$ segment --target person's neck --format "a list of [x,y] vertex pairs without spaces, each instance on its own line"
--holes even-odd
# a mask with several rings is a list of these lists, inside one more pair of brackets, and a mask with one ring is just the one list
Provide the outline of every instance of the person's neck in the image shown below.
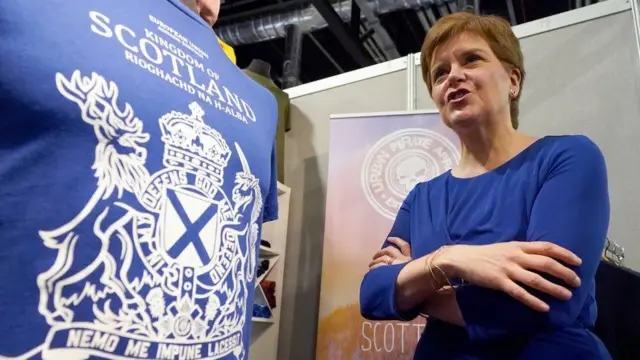
[[512,127],[510,121],[500,121],[494,122],[490,121],[488,126],[478,127],[467,131],[460,135],[461,145],[461,157],[459,165],[451,172],[457,177],[471,177],[483,174],[496,168],[503,164],[515,156],[534,142],[535,138],[526,135],[519,132]]

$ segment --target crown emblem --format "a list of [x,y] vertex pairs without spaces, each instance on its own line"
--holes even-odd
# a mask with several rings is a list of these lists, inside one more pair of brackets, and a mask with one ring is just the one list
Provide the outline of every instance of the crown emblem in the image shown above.
[[224,170],[228,163],[231,153],[227,143],[217,131],[204,123],[203,118],[205,111],[195,101],[189,105],[192,115],[188,115],[174,111],[161,117],[159,121],[162,135],[162,141],[166,144],[162,163],[166,166],[179,167],[199,173],[208,177],[219,186],[223,184]]

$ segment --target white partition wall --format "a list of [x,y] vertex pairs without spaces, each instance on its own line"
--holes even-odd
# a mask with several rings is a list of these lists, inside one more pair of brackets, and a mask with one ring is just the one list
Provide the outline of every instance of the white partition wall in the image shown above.
[[[609,168],[612,214],[610,238],[625,247],[626,265],[640,270],[640,243],[635,240],[640,231],[640,208],[633,205],[640,202],[640,166],[635,165],[634,160],[640,149],[637,139],[640,135],[640,64],[634,12],[636,1],[608,0],[587,7],[515,27],[514,31],[521,39],[528,74],[521,103],[521,127],[530,134],[583,133],[594,139],[605,153]],[[278,360],[314,360],[318,311],[327,171],[329,115],[435,108],[421,80],[418,54],[287,90],[292,100],[292,130],[287,133],[285,163],[286,183],[291,189],[291,199],[278,350]]]
[[[363,78],[362,81],[348,82],[348,77],[328,79],[322,83],[305,85],[308,92],[301,96],[293,95],[291,111],[292,130],[287,133],[285,161],[285,173],[286,183],[291,189],[289,228],[287,244],[285,270],[278,351],[278,360],[314,360],[320,281],[320,270],[322,261],[328,149],[329,115],[335,113],[395,110],[402,110],[406,107],[407,95],[405,58],[344,75]],[[371,72],[377,72],[377,76],[370,77]]]

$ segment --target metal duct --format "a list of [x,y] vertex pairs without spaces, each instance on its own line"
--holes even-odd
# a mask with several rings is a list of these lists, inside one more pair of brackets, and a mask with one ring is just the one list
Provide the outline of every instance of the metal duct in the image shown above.
[[478,13],[479,1],[477,0],[458,0],[457,7],[460,11],[474,13]]
[[286,29],[287,33],[285,47],[285,60],[283,66],[283,89],[285,89],[296,86],[300,84],[299,79],[300,72],[303,34],[298,26],[294,25],[288,25]]
[[[258,18],[223,26],[216,28],[216,32],[227,44],[234,46],[264,41],[284,37],[286,33],[286,25],[298,25],[302,32],[306,33],[326,27],[327,23],[312,4],[303,8],[282,13],[268,14]],[[370,10],[380,14],[407,9],[416,9],[423,6],[432,5],[435,0],[367,0]],[[331,5],[343,21],[350,21],[352,0],[343,0]]]
[[367,24],[375,31],[374,34],[379,39],[378,42],[381,46],[381,49],[387,59],[391,60],[401,56],[398,51],[397,48],[392,39],[380,21],[379,18],[368,5],[367,0],[352,0],[360,7],[362,15],[367,19]]

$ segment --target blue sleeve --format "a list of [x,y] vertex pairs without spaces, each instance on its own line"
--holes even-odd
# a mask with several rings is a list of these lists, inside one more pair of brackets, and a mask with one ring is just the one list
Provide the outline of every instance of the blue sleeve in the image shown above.
[[[369,271],[364,277],[360,289],[360,303],[361,313],[364,318],[371,320],[400,320],[409,321],[414,319],[420,314],[421,307],[404,312],[399,312],[396,307],[395,302],[395,294],[397,277],[406,264],[401,264],[386,266],[382,266]],[[397,215],[388,237],[397,237],[411,244],[410,220],[411,216],[411,208],[414,201],[417,188],[422,184],[418,184],[409,194],[402,204]],[[383,248],[394,245],[385,240],[381,248]]]
[[277,153],[275,141],[272,148],[271,161],[271,174],[269,186],[269,190],[265,198],[264,214],[263,218],[263,222],[274,221],[278,219],[278,194],[277,167]]
[[[535,311],[504,293],[471,285],[465,285],[459,288],[456,295],[469,335],[473,339],[488,339],[497,338],[510,334],[542,331],[574,324],[584,307],[593,301],[595,285],[594,277],[602,255],[609,223],[609,200],[606,167],[603,155],[595,144],[583,136],[575,136],[570,146],[560,151],[550,162],[549,169],[534,203],[530,218],[527,236],[527,241],[547,241],[555,243],[573,252],[582,259],[582,265],[574,269],[581,280],[582,285],[577,288],[569,288],[574,296],[568,301],[558,300],[533,289],[525,287],[532,294],[549,304],[550,310],[545,313]],[[559,280],[543,275],[547,279],[563,285]]]

